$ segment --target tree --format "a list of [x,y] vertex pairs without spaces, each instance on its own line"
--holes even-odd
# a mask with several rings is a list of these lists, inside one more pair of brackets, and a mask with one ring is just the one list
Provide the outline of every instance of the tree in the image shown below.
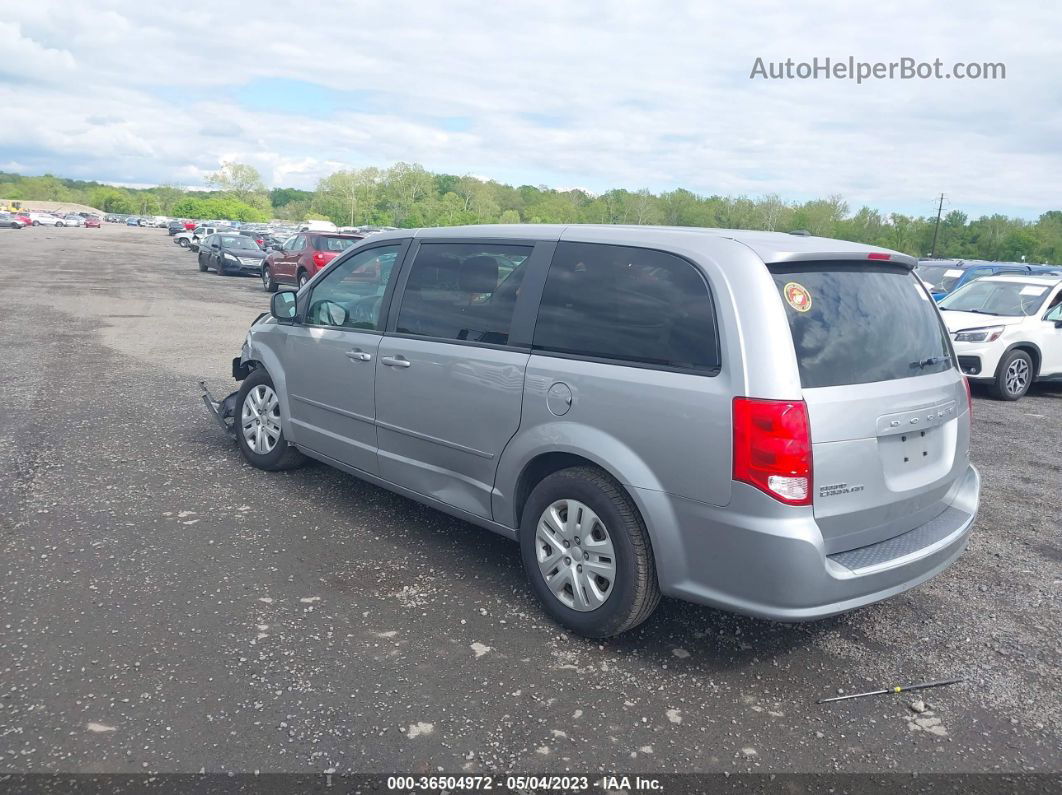
[[245,203],[257,195],[262,195],[266,193],[266,188],[258,171],[251,165],[234,162],[224,162],[220,170],[206,177],[207,184],[222,192],[231,194],[237,199]]
[[362,169],[336,172],[320,181],[318,187],[318,194],[338,200],[342,206],[342,220],[353,227],[360,217],[365,215],[367,206],[374,204],[380,176],[379,169],[372,167]]

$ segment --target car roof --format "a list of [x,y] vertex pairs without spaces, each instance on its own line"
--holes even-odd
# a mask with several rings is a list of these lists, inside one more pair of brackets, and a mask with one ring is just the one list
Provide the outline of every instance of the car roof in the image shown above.
[[1045,286],[1052,286],[1062,281],[1062,276],[1052,276],[1048,274],[1040,275],[1033,274],[1027,275],[1002,275],[996,275],[983,277],[974,281],[1009,282],[1023,284]]
[[846,259],[856,254],[861,260],[869,253],[887,253],[890,261],[912,268],[918,263],[914,257],[884,248],[828,238],[779,232],[714,228],[641,225],[573,224],[515,224],[511,225],[477,225],[384,231],[372,235],[373,242],[389,239],[409,237],[438,239],[468,237],[554,241],[595,242],[622,245],[697,248],[697,241],[711,238],[732,240],[749,248],[765,262],[779,262],[824,259]]

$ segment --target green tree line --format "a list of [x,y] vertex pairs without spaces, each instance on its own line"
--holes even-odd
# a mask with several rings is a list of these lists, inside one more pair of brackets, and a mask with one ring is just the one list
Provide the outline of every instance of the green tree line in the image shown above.
[[[936,217],[884,212],[865,206],[853,211],[841,196],[791,203],[774,194],[760,197],[701,195],[682,188],[660,193],[615,189],[596,195],[578,189],[557,190],[542,186],[514,186],[472,177],[429,172],[419,164],[398,163],[388,168],[372,167],[338,171],[320,180],[314,191],[285,188],[267,189],[257,170],[247,164],[227,163],[208,179],[211,191],[189,191],[169,184],[148,189],[119,188],[94,182],[62,179],[51,175],[28,177],[0,172],[0,198],[80,202],[107,212],[256,221],[274,218],[296,221],[318,218],[349,226],[367,225],[409,227],[488,223],[574,223],[647,224],[760,229],[778,231],[806,230],[812,234],[877,245],[924,257],[931,251]],[[1048,210],[1034,222],[997,213],[972,219],[956,208],[941,218],[936,247],[938,256],[1062,264],[1062,210]]]

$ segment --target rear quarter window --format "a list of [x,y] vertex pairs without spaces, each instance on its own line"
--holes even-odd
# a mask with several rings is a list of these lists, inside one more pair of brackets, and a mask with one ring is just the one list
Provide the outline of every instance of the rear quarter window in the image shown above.
[[787,315],[803,387],[809,388],[868,383],[937,373],[954,367],[944,326],[933,303],[912,272],[903,267],[877,264],[821,262],[769,265]]

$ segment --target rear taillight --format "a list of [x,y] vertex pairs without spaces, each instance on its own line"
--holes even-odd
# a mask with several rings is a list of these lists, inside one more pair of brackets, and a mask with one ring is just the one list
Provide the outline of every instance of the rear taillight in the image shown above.
[[810,505],[812,501],[812,454],[807,407],[803,401],[779,401],[738,397],[733,401],[733,479],[752,485],[782,502],[792,505]]
[[312,259],[314,263],[317,268],[323,267],[327,263],[327,258],[323,252],[314,252]]
[[256,243],[261,247],[264,243],[263,239],[256,239]]
[[966,394],[968,405],[968,410],[971,423],[972,421],[972,397],[970,384],[968,378],[964,377],[962,379]]

